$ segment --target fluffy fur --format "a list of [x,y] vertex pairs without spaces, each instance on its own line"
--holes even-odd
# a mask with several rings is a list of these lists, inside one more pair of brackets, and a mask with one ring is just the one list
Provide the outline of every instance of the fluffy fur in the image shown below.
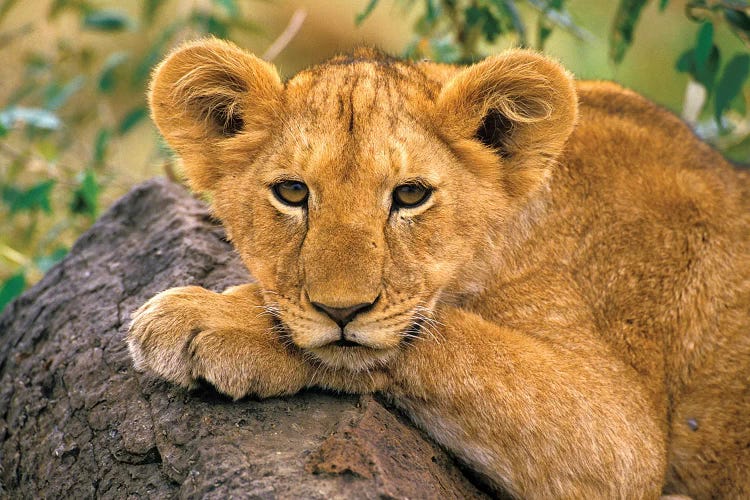
[[[150,94],[153,119],[169,143],[181,156],[192,187],[212,194],[214,209],[257,282],[218,294],[196,287],[171,289],[156,296],[135,313],[127,341],[136,365],[188,388],[202,377],[231,397],[288,395],[311,385],[353,392],[381,391],[431,435],[498,489],[527,498],[655,498],[662,494],[686,494],[697,498],[750,496],[750,230],[750,182],[669,113],[613,83],[576,81],[558,64],[530,51],[508,51],[466,68],[398,61],[368,49],[330,60],[283,83],[272,66],[226,42],[205,39],[176,49],[155,71]],[[433,188],[432,196],[419,207],[394,210],[391,197],[395,186],[416,182]],[[272,187],[284,179],[305,182],[310,192],[306,207],[288,207],[273,195]],[[342,329],[312,303],[338,308],[372,303]]]

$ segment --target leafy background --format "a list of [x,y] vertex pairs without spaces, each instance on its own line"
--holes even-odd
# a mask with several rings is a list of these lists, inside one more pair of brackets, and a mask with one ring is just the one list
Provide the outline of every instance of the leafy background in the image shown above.
[[615,79],[681,115],[699,134],[740,164],[750,162],[750,84],[750,5],[748,0],[281,0],[154,0],[132,1],[60,0],[0,0],[0,47],[4,69],[0,89],[0,310],[64,256],[77,236],[93,222],[99,213],[136,182],[161,173],[180,183],[179,167],[148,120],[144,90],[152,67],[178,42],[208,34],[229,39],[273,61],[287,77],[306,66],[363,43],[379,46],[394,54],[464,64],[511,46],[534,47],[556,57],[581,78]]

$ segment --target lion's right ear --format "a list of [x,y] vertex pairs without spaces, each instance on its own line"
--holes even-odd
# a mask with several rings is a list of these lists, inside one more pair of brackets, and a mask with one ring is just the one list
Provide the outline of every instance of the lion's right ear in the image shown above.
[[205,39],[185,44],[174,51],[154,70],[149,93],[149,102],[153,120],[168,143],[182,158],[186,174],[192,187],[199,191],[211,190],[219,179],[236,169],[240,169],[247,160],[234,162],[220,156],[240,147],[246,153],[266,139],[269,133],[283,87],[280,77],[273,66],[229,43],[215,39]]

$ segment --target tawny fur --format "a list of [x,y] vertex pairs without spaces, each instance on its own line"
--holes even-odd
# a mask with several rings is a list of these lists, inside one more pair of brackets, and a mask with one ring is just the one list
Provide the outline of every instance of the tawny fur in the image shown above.
[[[196,287],[171,289],[156,296],[135,313],[127,341],[136,365],[189,388],[201,377],[232,397],[288,395],[311,385],[352,392],[382,391],[433,437],[499,489],[525,498],[656,498],[661,494],[683,494],[698,498],[750,498],[750,181],[670,114],[636,94],[607,82],[577,82],[556,63],[530,51],[509,51],[466,68],[394,60],[369,49],[339,57],[282,82],[274,68],[228,43],[203,39],[175,50],[155,71],[150,94],[153,119],[182,160],[192,187],[212,194],[213,208],[257,282],[218,294]],[[393,188],[416,179],[435,188],[427,202],[416,208],[392,210]],[[274,183],[289,179],[305,182],[310,193],[306,208],[285,206],[270,191]],[[339,308],[376,301],[342,330],[311,302]],[[361,347],[334,346],[341,335]]]

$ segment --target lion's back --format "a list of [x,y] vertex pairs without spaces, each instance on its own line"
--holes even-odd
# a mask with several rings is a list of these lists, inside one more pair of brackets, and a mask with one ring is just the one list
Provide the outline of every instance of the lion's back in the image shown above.
[[[645,371],[665,370],[670,398],[676,400],[705,384],[711,374],[711,383],[729,386],[730,377],[747,376],[750,365],[750,230],[750,185],[747,174],[734,168],[717,152],[698,138],[679,118],[642,97],[611,83],[579,82],[580,118],[552,184],[553,219],[547,227],[560,227],[559,233],[576,234],[567,252],[571,276],[590,305],[599,330],[611,336],[613,346]],[[652,363],[648,363],[644,350],[653,352]]]

